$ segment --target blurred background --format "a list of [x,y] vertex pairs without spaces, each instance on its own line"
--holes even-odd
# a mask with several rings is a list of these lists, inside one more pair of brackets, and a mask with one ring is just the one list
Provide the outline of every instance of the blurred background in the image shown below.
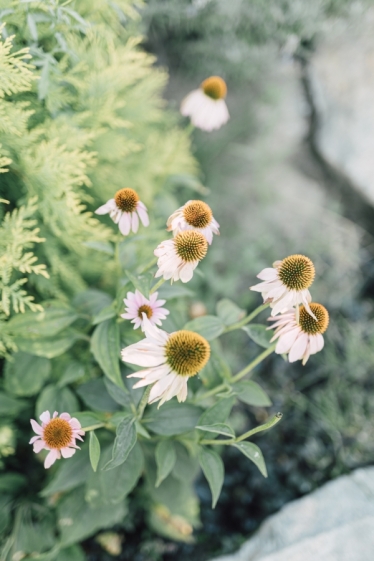
[[[313,296],[330,310],[331,318],[324,350],[305,366],[285,364],[277,358],[255,377],[267,389],[276,409],[285,415],[277,428],[259,439],[269,466],[269,478],[265,481],[234,452],[228,451],[224,460],[228,469],[222,495],[216,509],[211,511],[209,492],[204,480],[197,484],[202,503],[202,529],[196,533],[196,545],[158,544],[160,558],[204,561],[235,550],[270,515],[290,501],[307,494],[328,481],[374,462],[373,430],[374,426],[373,374],[374,348],[373,310],[374,200],[374,75],[373,2],[337,0],[269,0],[150,0],[142,13],[146,49],[157,55],[157,64],[166,67],[171,77],[165,94],[169,105],[177,109],[183,97],[209,75],[221,75],[228,84],[227,102],[232,119],[220,131],[210,134],[195,130],[193,134],[194,153],[202,169],[201,183],[210,190],[214,213],[221,226],[221,239],[211,247],[205,272],[210,281],[209,291],[200,280],[203,305],[213,314],[215,300],[227,295],[244,308],[259,301],[257,295],[248,290],[259,270],[292,253],[305,253],[315,262],[317,273]],[[228,362],[240,368],[253,353],[244,334],[242,339],[226,335],[223,343]],[[266,418],[266,413],[256,409],[257,422]],[[156,544],[143,547],[156,552]]]

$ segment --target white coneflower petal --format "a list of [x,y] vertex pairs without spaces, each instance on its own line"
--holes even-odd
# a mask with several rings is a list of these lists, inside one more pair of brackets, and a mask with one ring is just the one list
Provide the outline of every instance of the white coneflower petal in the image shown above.
[[176,395],[179,402],[185,401],[187,394],[187,384],[189,377],[195,376],[206,364],[210,356],[210,347],[207,341],[199,334],[184,330],[169,334],[152,325],[144,312],[143,316],[145,339],[123,349],[121,354],[123,361],[142,366],[149,366],[144,370],[139,371],[127,376],[141,379],[133,386],[137,388],[153,384],[147,403],[160,402],[159,406]]
[[83,441],[82,437],[85,433],[81,428],[79,421],[75,418],[71,418],[70,414],[62,413],[58,418],[58,414],[55,410],[52,419],[49,411],[45,411],[40,415],[41,425],[32,419],[30,420],[33,430],[38,435],[31,438],[30,444],[33,444],[33,449],[35,453],[39,453],[43,449],[50,450],[45,460],[44,467],[47,469],[58,459],[71,457],[79,447],[75,444],[77,439]]
[[314,280],[315,270],[313,263],[308,257],[301,255],[293,255],[275,263],[273,268],[265,268],[256,276],[264,281],[249,288],[252,290],[261,292],[264,302],[269,301],[272,309],[271,315],[275,316],[279,313],[283,313],[290,308],[299,304],[303,304],[310,314],[314,316],[309,305],[311,301],[311,296],[308,289]]
[[148,320],[154,325],[161,325],[163,321],[169,313],[167,309],[162,307],[166,301],[164,300],[157,300],[158,293],[156,292],[151,295],[149,300],[138,290],[134,292],[136,293],[128,292],[124,302],[126,306],[125,313],[120,316],[129,320],[134,324],[134,330],[140,327],[143,331],[143,313],[147,316]]
[[172,231],[174,236],[183,231],[190,230],[194,230],[200,232],[207,240],[210,245],[213,240],[213,234],[219,235],[219,224],[214,218],[211,209],[205,202],[197,200],[191,200],[175,211],[169,218],[167,222],[167,230]]
[[144,227],[149,226],[149,219],[146,206],[140,201],[137,192],[130,188],[125,188],[118,191],[113,199],[111,199],[97,209],[94,213],[101,215],[110,213],[109,214],[114,223],[118,224],[121,233],[126,236],[132,231],[137,234],[139,223],[139,217]]
[[193,91],[185,97],[181,104],[181,114],[190,118],[193,125],[205,131],[209,132],[213,130],[218,129],[228,121],[230,116],[224,98],[226,97],[227,87],[223,79],[216,76],[212,76],[204,81],[201,85],[199,89]]
[[192,279],[194,270],[207,253],[208,243],[204,235],[199,232],[192,230],[187,230],[177,234],[174,239],[162,242],[154,251],[154,255],[158,257],[158,269],[155,278],[163,276],[164,280],[170,280],[175,281],[180,280],[185,283]]
[[275,352],[279,354],[288,354],[288,358],[289,362],[294,362],[301,359],[304,365],[309,358],[310,355],[319,352],[324,347],[324,339],[322,335],[327,329],[329,321],[329,315],[326,309],[321,304],[311,303],[310,305],[312,316],[305,306],[300,307],[298,319],[295,309],[290,310],[283,314],[274,318],[272,317],[268,319],[274,322],[271,328],[275,328],[275,333],[271,341],[277,341]]

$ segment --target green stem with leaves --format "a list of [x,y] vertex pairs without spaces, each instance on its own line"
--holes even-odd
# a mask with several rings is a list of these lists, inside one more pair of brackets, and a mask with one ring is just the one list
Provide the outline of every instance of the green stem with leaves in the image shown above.
[[152,388],[152,384],[151,384],[147,386],[139,403],[137,411],[137,419],[140,420],[142,419],[144,412],[145,409],[147,405],[149,396]]
[[153,294],[165,281],[165,280],[166,279],[162,278],[150,289],[149,294],[149,295]]
[[232,445],[247,439],[255,434],[263,431],[268,430],[274,426],[282,419],[282,413],[277,413],[266,423],[248,431],[242,435],[236,438],[224,440],[202,440],[199,444],[212,445]]
[[248,324],[264,310],[269,307],[268,303],[264,304],[263,304],[258,307],[252,312],[247,316],[238,322],[231,325],[226,328],[224,332],[225,333],[241,328]]

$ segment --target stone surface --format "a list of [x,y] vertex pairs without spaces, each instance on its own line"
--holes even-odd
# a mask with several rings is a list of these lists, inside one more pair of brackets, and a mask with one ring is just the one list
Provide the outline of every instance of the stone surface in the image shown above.
[[374,467],[357,470],[348,476],[343,476],[325,485],[308,496],[288,504],[279,512],[264,522],[255,536],[248,541],[236,554],[219,558],[214,561],[314,561],[319,558],[325,561],[372,561],[374,557]]
[[365,19],[359,18],[360,23],[343,26],[337,22],[326,34],[326,38],[322,40],[312,58],[308,73],[311,93],[316,115],[315,145],[323,158],[335,169],[343,173],[350,182],[374,206],[374,63],[374,11],[368,13]]

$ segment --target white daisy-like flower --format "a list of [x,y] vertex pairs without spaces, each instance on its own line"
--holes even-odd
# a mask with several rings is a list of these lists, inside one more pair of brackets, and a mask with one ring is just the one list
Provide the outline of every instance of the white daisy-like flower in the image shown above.
[[163,276],[164,280],[170,280],[175,281],[180,280],[185,283],[192,279],[194,270],[207,253],[208,243],[204,235],[199,232],[192,230],[187,230],[177,234],[173,239],[161,242],[158,247],[154,250],[154,255],[158,257],[158,269],[155,278]]
[[135,292],[136,293],[128,292],[124,302],[126,306],[125,311],[126,313],[120,316],[131,321],[134,325],[134,329],[140,328],[144,330],[143,315],[144,313],[152,325],[162,325],[162,320],[164,320],[169,313],[168,309],[161,307],[165,304],[166,300],[157,300],[158,292],[154,292],[148,300],[137,288]]
[[33,430],[38,435],[31,438],[30,444],[33,444],[33,451],[38,454],[41,450],[45,449],[50,451],[45,460],[44,466],[47,470],[57,459],[64,458],[69,458],[74,455],[79,446],[76,445],[76,439],[83,441],[82,437],[86,433],[81,429],[81,425],[77,419],[71,417],[69,413],[64,412],[58,418],[58,412],[55,411],[52,418],[48,410],[40,414],[41,425],[32,419],[30,420]]
[[325,307],[317,303],[311,303],[310,306],[314,317],[312,317],[308,310],[302,305],[299,310],[299,318],[297,318],[297,312],[294,308],[289,310],[285,313],[268,319],[275,322],[269,329],[276,328],[275,333],[271,341],[278,340],[276,345],[275,352],[279,354],[288,354],[288,358],[289,362],[294,362],[301,359],[304,366],[310,355],[319,352],[324,347],[324,339],[322,335],[327,329],[329,322],[329,315]]
[[172,231],[174,236],[183,231],[190,230],[194,230],[199,232],[205,236],[209,244],[211,244],[213,240],[213,234],[219,235],[219,223],[214,219],[211,208],[204,202],[199,200],[190,200],[171,215],[167,221],[167,231]]
[[269,302],[272,309],[271,315],[274,316],[279,313],[283,313],[293,306],[303,304],[311,315],[314,316],[309,305],[311,301],[311,296],[308,289],[313,282],[315,275],[315,269],[311,260],[307,257],[303,255],[292,255],[280,261],[275,262],[272,268],[264,268],[257,277],[264,281],[249,288],[254,291],[261,292],[264,302]]
[[187,383],[189,378],[196,375],[208,362],[210,355],[210,347],[208,342],[199,334],[186,330],[182,330],[169,334],[152,325],[144,313],[143,319],[144,325],[145,339],[123,349],[121,355],[124,362],[146,367],[146,369],[139,371],[128,376],[142,379],[133,386],[137,388],[153,384],[148,400],[149,404],[160,401],[159,406],[176,396],[179,402],[185,401],[187,396]]
[[226,103],[224,99],[227,93],[227,87],[225,81],[221,78],[217,76],[212,76],[203,81],[199,89],[194,90],[187,95],[182,101],[180,110],[182,115],[190,118],[193,125],[205,131],[209,132],[213,130],[218,129],[228,121],[230,117]]
[[117,192],[114,197],[98,208],[95,213],[100,215],[109,214],[111,218],[119,227],[121,233],[125,236],[129,234],[131,230],[135,233],[138,231],[139,223],[139,219],[146,228],[149,224],[149,219],[146,206],[140,201],[137,192],[130,188],[125,188],[118,191]]

